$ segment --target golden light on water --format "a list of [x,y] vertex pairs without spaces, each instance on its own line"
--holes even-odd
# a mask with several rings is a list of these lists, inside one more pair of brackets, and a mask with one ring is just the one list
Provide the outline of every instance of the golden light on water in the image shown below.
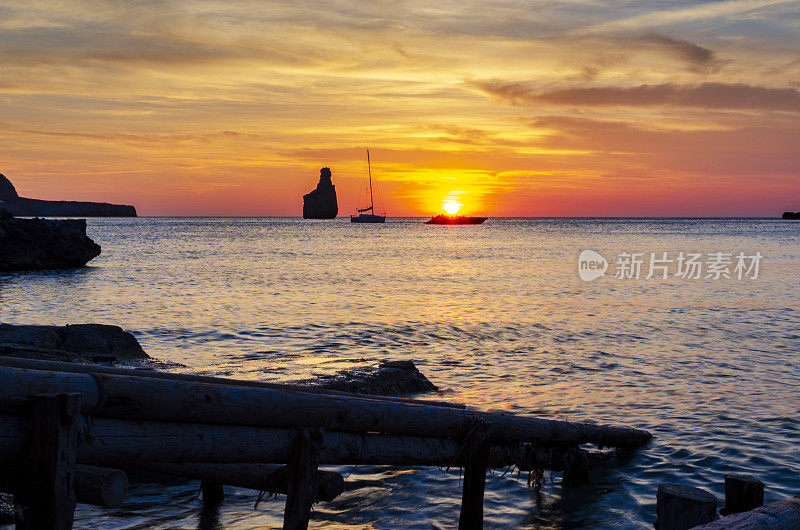
[[450,215],[455,215],[461,209],[462,205],[461,203],[454,199],[448,199],[443,200],[443,208],[446,213]]

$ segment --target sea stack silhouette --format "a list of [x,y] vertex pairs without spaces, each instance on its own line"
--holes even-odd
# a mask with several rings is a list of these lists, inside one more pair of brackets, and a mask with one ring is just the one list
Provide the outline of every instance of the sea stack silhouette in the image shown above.
[[335,187],[332,183],[331,176],[331,170],[324,166],[320,171],[320,179],[315,189],[303,196],[303,217],[306,219],[332,219],[336,217],[338,213],[338,207]]
[[795,212],[787,211],[782,214],[782,218],[785,220],[800,220],[800,212]]
[[25,217],[137,217],[135,206],[125,205],[118,205],[106,203],[67,201],[56,201],[33,199],[20,197],[12,183],[4,175],[0,174],[0,209],[4,209],[13,215]]

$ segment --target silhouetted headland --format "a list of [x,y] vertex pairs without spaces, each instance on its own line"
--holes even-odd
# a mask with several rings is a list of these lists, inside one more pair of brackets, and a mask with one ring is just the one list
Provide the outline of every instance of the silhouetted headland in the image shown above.
[[86,235],[86,219],[52,220],[38,218],[30,219],[18,219],[3,209],[0,204],[0,271],[40,270],[82,267],[101,253],[101,247]]
[[107,203],[68,201],[56,201],[35,199],[20,197],[13,185],[4,175],[0,174],[0,207],[4,208],[14,215],[28,217],[137,217],[136,208],[130,205],[119,205]]
[[325,167],[320,170],[320,179],[315,189],[303,196],[303,217],[306,219],[332,219],[336,217],[338,213],[338,207],[335,187],[332,183],[331,176],[331,170]]
[[785,212],[782,214],[782,218],[786,220],[800,220],[800,212]]

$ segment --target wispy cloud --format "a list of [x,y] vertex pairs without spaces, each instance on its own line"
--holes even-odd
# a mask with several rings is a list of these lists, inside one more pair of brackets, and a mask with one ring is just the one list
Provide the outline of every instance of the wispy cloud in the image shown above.
[[474,83],[477,88],[495,98],[519,105],[532,105],[546,103],[559,105],[592,107],[597,106],[620,106],[639,107],[658,106],[691,107],[710,109],[770,110],[781,111],[800,112],[800,92],[792,88],[772,88],[742,84],[707,83],[685,86],[667,83],[656,85],[640,85],[629,87],[601,87],[569,88],[554,90],[538,90],[523,83],[492,81],[480,81]]

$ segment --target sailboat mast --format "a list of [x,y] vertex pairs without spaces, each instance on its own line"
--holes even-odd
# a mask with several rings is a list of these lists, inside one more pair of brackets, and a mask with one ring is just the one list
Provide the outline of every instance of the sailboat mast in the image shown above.
[[369,151],[367,148],[368,173],[369,177],[370,202],[370,210],[371,208],[374,214],[374,211],[373,191],[372,184],[371,169]]

